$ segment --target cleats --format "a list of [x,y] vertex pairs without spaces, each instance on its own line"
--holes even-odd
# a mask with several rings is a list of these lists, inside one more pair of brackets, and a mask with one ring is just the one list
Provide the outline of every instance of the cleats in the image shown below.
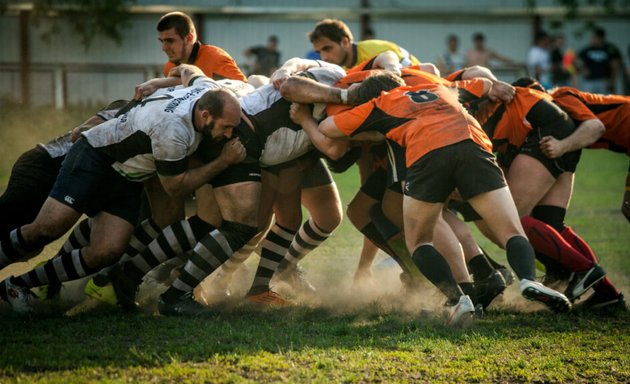
[[496,269],[502,276],[506,285],[507,286],[511,285],[514,281],[514,277],[513,273],[507,268],[502,266]]
[[104,286],[100,286],[96,284],[93,278],[90,278],[84,289],[84,292],[87,297],[113,306],[117,305],[117,298],[111,283],[108,283]]
[[550,288],[546,287],[540,283],[532,280],[523,279],[520,283],[520,290],[523,297],[531,301],[537,301],[543,303],[551,310],[555,312],[568,312],[571,308],[571,303],[565,295]]
[[29,313],[33,311],[33,306],[38,300],[36,295],[27,288],[11,283],[11,278],[7,278],[5,281],[5,285],[7,300],[11,305],[13,310],[18,313]]
[[595,292],[585,300],[576,306],[576,310],[583,312],[599,312],[597,313],[605,312],[609,313],[627,311],[624,295],[620,293],[616,296],[605,295],[597,292]]
[[306,279],[305,274],[302,268],[298,266],[290,266],[286,268],[277,271],[274,277],[276,281],[280,281],[285,283],[289,285],[292,289],[299,293],[306,294],[313,294],[316,292],[316,288]]
[[174,301],[166,301],[163,294],[158,301],[158,310],[160,315],[169,316],[199,316],[208,313],[208,307],[201,304],[194,299],[192,292],[188,292],[178,298]]
[[474,316],[475,312],[475,307],[472,301],[468,295],[461,295],[457,304],[450,307],[449,315],[447,319],[445,325],[453,327],[459,327],[464,326],[470,322]]
[[596,263],[592,268],[586,271],[576,272],[572,273],[567,289],[565,290],[565,294],[569,300],[573,301],[580,297],[581,295],[606,276],[606,272]]
[[474,282],[475,292],[474,302],[481,306],[485,310],[495,298],[505,290],[507,285],[501,273],[497,270],[495,270],[486,278]]
[[256,294],[248,294],[247,299],[251,303],[269,306],[282,306],[286,305],[286,301],[277,293],[271,290],[266,290]]

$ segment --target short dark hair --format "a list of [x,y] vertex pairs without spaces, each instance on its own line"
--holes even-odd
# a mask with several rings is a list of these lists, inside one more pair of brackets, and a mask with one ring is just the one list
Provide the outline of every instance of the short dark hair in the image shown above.
[[277,36],[276,35],[272,35],[268,37],[268,41],[271,42],[279,43],[278,42],[279,40]]
[[379,96],[382,91],[388,91],[401,86],[405,86],[404,80],[396,74],[390,71],[384,71],[367,77],[361,84],[357,91],[356,103],[361,104],[365,103],[374,98]]
[[204,110],[209,112],[214,118],[222,118],[226,102],[230,99],[234,97],[234,95],[231,91],[221,88],[208,90],[199,100],[197,106],[200,110]]
[[475,40],[485,41],[485,36],[484,34],[480,32],[477,32],[473,34],[472,39]]
[[521,77],[512,83],[513,86],[517,87],[534,89],[542,92],[546,92],[545,88],[534,78],[532,77]]
[[603,40],[604,39],[606,38],[606,31],[605,29],[600,27],[596,27],[593,31],[594,35]]
[[325,37],[336,43],[340,43],[343,38],[346,37],[352,42],[353,40],[353,36],[348,26],[343,21],[336,19],[324,19],[317,23],[313,31],[307,34],[312,43],[321,38]]
[[158,22],[157,27],[157,31],[162,32],[174,28],[176,32],[179,36],[183,38],[189,33],[196,34],[195,26],[190,16],[182,12],[177,11],[168,13],[162,16]]

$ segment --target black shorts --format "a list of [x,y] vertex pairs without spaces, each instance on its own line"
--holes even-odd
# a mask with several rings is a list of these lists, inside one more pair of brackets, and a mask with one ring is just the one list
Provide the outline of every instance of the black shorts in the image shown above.
[[531,124],[533,129],[526,138],[525,142],[518,152],[532,157],[540,161],[551,174],[556,178],[564,172],[575,172],[578,163],[581,155],[581,150],[568,153],[556,159],[550,159],[543,154],[540,148],[539,142],[542,137],[548,136],[552,136],[559,140],[566,138],[574,132],[576,128],[574,123],[565,112],[552,102],[545,100],[541,100],[534,105],[527,114],[526,119]]
[[507,185],[501,169],[497,165],[495,157],[471,140],[466,140],[448,146],[439,148],[428,153],[418,160],[407,169],[407,175],[404,194],[415,199],[431,203],[444,203],[453,190],[457,187],[463,199],[467,200],[480,194],[502,188]]
[[32,222],[39,212],[55,182],[64,157],[52,158],[48,152],[41,147],[37,146],[21,155],[13,166],[6,190],[0,198],[0,231],[6,232]]
[[305,189],[329,185],[333,184],[334,182],[330,171],[326,165],[323,159],[319,158],[314,161],[307,166],[301,173],[301,183],[300,185],[302,189]]
[[406,153],[405,148],[402,147],[395,142],[388,139],[386,142],[387,146],[388,167],[387,180],[387,188],[397,185],[400,186],[402,182],[406,179]]
[[231,166],[215,177],[208,182],[214,188],[219,188],[223,186],[244,182],[261,182],[261,169],[258,162],[249,162],[246,160],[242,162]]
[[143,183],[129,181],[115,171],[111,165],[112,161],[89,145],[86,139],[80,138],[72,147],[62,164],[59,174],[50,194],[51,197],[79,212],[92,216],[100,212],[106,212],[121,218],[135,225],[139,212]]

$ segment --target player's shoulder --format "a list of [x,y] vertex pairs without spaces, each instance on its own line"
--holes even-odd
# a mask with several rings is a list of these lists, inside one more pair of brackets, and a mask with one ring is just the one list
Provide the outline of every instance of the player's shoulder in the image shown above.
[[199,50],[200,54],[207,55],[212,55],[223,56],[232,57],[228,54],[229,53],[220,47],[212,45],[205,44],[201,44]]

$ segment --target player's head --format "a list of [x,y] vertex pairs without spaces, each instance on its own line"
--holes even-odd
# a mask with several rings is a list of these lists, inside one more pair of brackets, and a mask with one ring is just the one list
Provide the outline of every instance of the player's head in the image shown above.
[[158,38],[162,45],[162,49],[168,57],[169,61],[178,64],[187,61],[192,51],[193,45],[197,39],[195,27],[191,17],[182,12],[171,12],[162,16],[157,24]]
[[512,85],[516,87],[529,88],[537,90],[542,92],[546,92],[545,88],[534,78],[530,77],[522,77],[513,82]]
[[454,34],[449,34],[446,40],[447,46],[451,52],[456,52],[458,48],[459,44],[459,40],[458,36]]
[[353,85],[349,88],[349,92],[354,94],[352,99],[355,100],[355,104],[363,104],[380,95],[382,91],[388,91],[401,86],[405,85],[404,81],[401,77],[394,73],[389,71],[383,71],[381,72],[367,77],[364,81],[359,84]]
[[322,60],[342,66],[348,66],[352,64],[353,60],[353,50],[352,46],[353,38],[351,31],[345,23],[336,19],[325,19],[316,24],[315,28],[308,35],[314,50],[320,54]]
[[604,43],[606,39],[606,30],[600,27],[598,27],[593,29],[593,32],[591,38],[591,44],[595,46],[602,46]]
[[230,138],[235,127],[240,123],[241,115],[240,104],[232,92],[226,89],[218,88],[220,89],[212,89],[206,92],[199,100],[196,106],[195,119],[200,119],[194,123],[196,129],[205,135],[210,137],[214,140],[219,141],[227,137]]
[[472,39],[474,45],[476,49],[481,49],[484,47],[485,43],[485,35],[482,33],[478,32],[473,34]]

